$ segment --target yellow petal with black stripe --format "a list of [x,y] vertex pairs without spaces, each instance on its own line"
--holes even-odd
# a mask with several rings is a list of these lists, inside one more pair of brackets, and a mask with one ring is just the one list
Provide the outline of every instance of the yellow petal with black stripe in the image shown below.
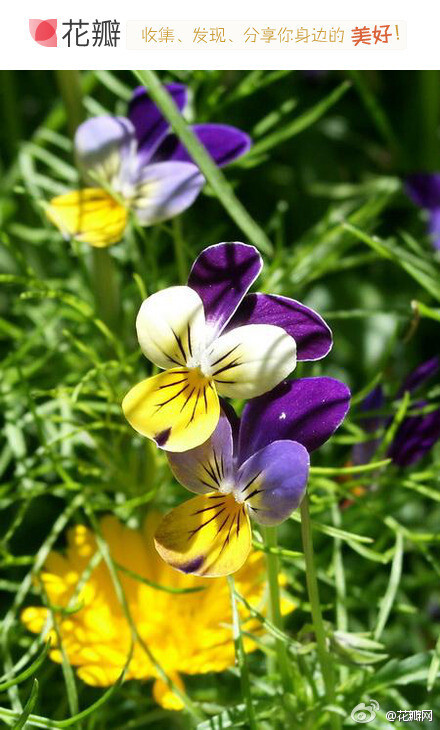
[[189,500],[171,511],[162,521],[155,535],[155,545],[161,557],[170,565],[181,572],[208,577],[218,577],[232,574],[242,567],[251,549],[251,528],[245,506],[236,502],[232,495],[213,492]]
[[217,425],[220,414],[220,408],[218,396],[214,386],[198,369],[174,368],[141,382],[134,386],[125,397],[122,404],[124,415],[135,430],[156,442],[159,447],[169,451],[182,452],[200,445],[210,437]]
[[127,210],[102,188],[86,188],[81,190],[70,192],[52,199],[46,210],[46,214],[50,221],[56,225],[65,236],[71,237],[96,247],[107,247],[121,240],[127,223]]

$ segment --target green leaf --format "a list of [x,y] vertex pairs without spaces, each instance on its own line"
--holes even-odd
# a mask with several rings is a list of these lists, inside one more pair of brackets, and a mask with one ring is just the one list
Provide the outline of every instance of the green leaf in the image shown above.
[[388,687],[398,685],[407,685],[413,683],[418,683],[426,681],[431,661],[431,652],[416,654],[403,660],[392,659],[371,677],[367,684],[368,689],[371,693],[376,692]]
[[340,100],[351,87],[351,82],[344,81],[326,97],[309,109],[304,112],[281,129],[275,131],[253,145],[247,157],[248,160],[267,152],[276,146],[299,134],[317,122],[322,117]]
[[37,679],[34,679],[32,687],[31,693],[25,706],[22,713],[15,724],[12,726],[13,730],[20,730],[25,727],[26,723],[35,704],[37,699],[39,689],[39,685]]
[[39,668],[45,660],[48,653],[50,647],[49,644],[46,644],[42,652],[26,670],[7,681],[0,684],[0,692],[5,692],[8,688],[18,684],[24,681],[33,675]]

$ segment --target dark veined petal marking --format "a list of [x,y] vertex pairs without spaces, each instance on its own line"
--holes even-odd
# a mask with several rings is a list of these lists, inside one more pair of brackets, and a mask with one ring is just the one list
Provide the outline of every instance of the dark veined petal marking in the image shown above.
[[[141,434],[155,440],[160,447],[172,452],[183,452],[194,448],[205,442],[210,436],[218,423],[220,412],[218,397],[216,391],[206,387],[206,380],[197,369],[186,369],[181,368],[170,370],[141,382],[128,393],[123,402],[123,411],[130,424]],[[206,398],[200,396],[205,389]]]
[[218,495],[206,494],[189,500],[170,512],[163,520],[155,536],[156,548],[163,559],[175,568],[184,572],[213,577],[229,574],[239,569],[245,561],[251,546],[251,533],[249,521],[244,506],[237,503],[231,494]]

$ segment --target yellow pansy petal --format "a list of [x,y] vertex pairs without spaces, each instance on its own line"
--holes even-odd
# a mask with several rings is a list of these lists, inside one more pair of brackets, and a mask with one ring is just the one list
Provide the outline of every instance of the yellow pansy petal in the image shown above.
[[72,237],[97,247],[105,247],[121,241],[127,222],[127,210],[102,188],[86,188],[81,190],[70,192],[52,199],[46,211],[48,219],[57,226],[64,235]]
[[215,389],[211,382],[196,369],[175,368],[145,380],[133,387],[125,397],[122,404],[124,414],[133,428],[143,435],[156,441],[157,445],[166,450],[180,452],[196,447],[208,439],[218,423],[220,412],[219,400]]
[[[153,694],[155,701],[165,709],[176,711],[184,709],[184,703],[178,695],[172,691],[166,682],[161,679],[157,679],[153,686]],[[171,674],[170,677],[177,686],[184,692],[184,686],[179,674]]]
[[173,510],[163,519],[155,535],[156,548],[163,559],[173,567],[183,572],[208,577],[217,577],[232,574],[241,568],[249,553],[251,546],[251,527],[244,505],[237,503],[231,495],[214,492],[207,495],[199,496],[189,500]]

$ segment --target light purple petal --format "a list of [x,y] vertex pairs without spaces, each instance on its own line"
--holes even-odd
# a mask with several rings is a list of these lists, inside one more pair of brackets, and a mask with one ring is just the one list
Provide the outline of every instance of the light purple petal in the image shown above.
[[147,165],[140,171],[136,189],[136,198],[133,203],[133,208],[141,225],[148,226],[167,220],[179,214],[188,208],[194,202],[203,186],[205,181],[198,168],[190,163],[176,162],[165,162]]
[[406,179],[405,188],[408,195],[416,205],[431,210],[440,207],[440,174],[421,173],[411,175]]
[[248,324],[271,324],[279,326],[295,339],[297,346],[297,357],[298,361],[318,360],[327,355],[332,346],[332,333],[329,327],[318,313],[295,300],[279,295],[253,293],[246,296],[228,325],[228,329]]
[[211,437],[200,446],[181,453],[167,452],[167,456],[170,467],[176,479],[189,490],[196,493],[207,493],[218,489],[222,482],[231,484],[233,479],[233,441],[231,425],[227,416],[222,411],[218,424]]
[[327,377],[316,377],[283,382],[269,393],[248,402],[244,409],[241,421],[239,444],[239,464],[251,455],[271,442],[285,439],[299,442],[310,452],[326,442],[342,422],[349,408],[350,396],[349,388],[338,380]]
[[433,246],[436,250],[440,250],[440,207],[435,209],[430,210],[429,214],[428,227],[428,232],[432,239]]
[[438,356],[434,356],[417,367],[405,378],[398,392],[398,397],[401,397],[406,391],[413,392],[437,373],[440,367],[440,359]]
[[232,316],[250,287],[260,273],[262,266],[262,259],[255,247],[238,242],[217,244],[204,249],[193,264],[187,284],[199,294],[204,304],[206,322],[212,329],[212,336],[219,334]]
[[[398,430],[390,447],[388,454],[398,466],[405,467],[413,464],[420,460],[423,456],[429,452],[440,438],[440,409],[425,415],[406,417]],[[416,405],[422,407],[428,403],[422,402]]]
[[[191,127],[192,130],[210,154],[219,167],[227,165],[247,153],[251,146],[251,139],[246,133],[232,126],[219,124],[199,124]],[[154,161],[171,160],[192,161],[191,157],[176,135],[170,134],[164,139],[154,155]]]
[[252,518],[259,524],[272,525],[279,524],[288,518],[294,509],[298,507],[305,491],[308,475],[310,459],[307,451],[304,446],[296,442],[288,440],[279,440],[271,443],[253,455],[240,467],[237,477],[237,484],[234,492],[240,501],[244,501]]
[[90,119],[81,124],[76,131],[74,142],[75,152],[78,162],[90,181],[96,185],[99,180],[117,189],[117,184],[126,180],[130,180],[136,165],[136,143],[134,127],[129,120],[123,117],[99,116]]
[[[139,155],[141,164],[148,162],[159,145],[171,128],[168,122],[152,100],[144,87],[140,86],[135,89],[129,104],[128,116],[135,128]],[[165,88],[172,97],[179,110],[183,110],[187,102],[187,90],[184,85],[177,83],[165,84]]]

